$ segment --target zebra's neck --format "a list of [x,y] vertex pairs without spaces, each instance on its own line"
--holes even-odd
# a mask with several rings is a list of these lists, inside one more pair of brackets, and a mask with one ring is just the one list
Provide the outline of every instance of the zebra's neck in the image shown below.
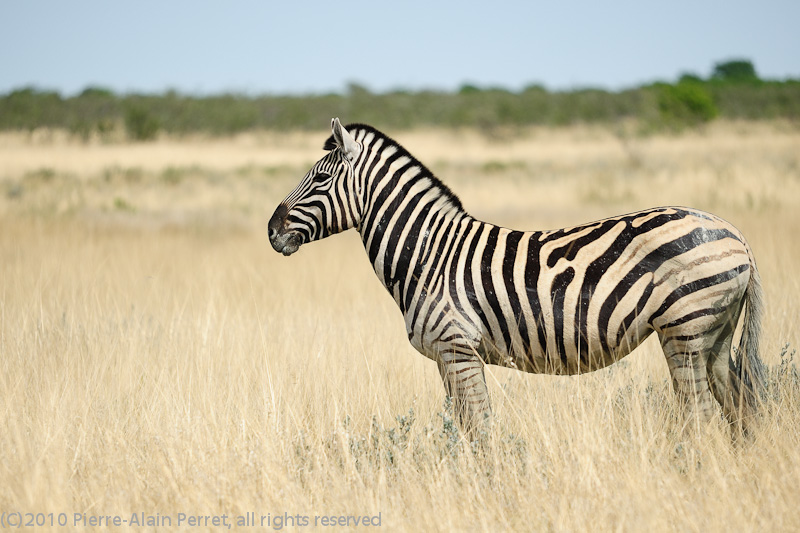
[[355,129],[355,137],[364,147],[362,155],[356,163],[356,180],[363,207],[359,229],[367,253],[378,277],[404,312],[408,293],[415,289],[414,270],[419,268],[449,234],[454,225],[470,219],[456,196],[423,165],[398,144],[372,128]]

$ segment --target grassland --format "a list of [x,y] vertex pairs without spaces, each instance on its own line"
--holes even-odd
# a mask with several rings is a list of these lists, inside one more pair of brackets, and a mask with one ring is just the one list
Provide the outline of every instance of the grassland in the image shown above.
[[491,367],[486,370],[496,416],[489,449],[475,451],[461,439],[449,416],[436,366],[408,346],[400,314],[371,271],[356,234],[344,234],[306,247],[289,259],[271,251],[265,225],[273,209],[317,157],[326,134],[248,133],[225,139],[186,138],[141,144],[78,142],[55,131],[0,136],[0,512],[64,513],[72,526],[75,514],[169,516],[176,530],[178,513],[208,515],[309,516],[310,526],[285,525],[282,530],[344,530],[349,528],[313,526],[315,515],[379,515],[386,531],[785,531],[800,530],[800,376],[789,356],[800,342],[800,239],[800,132],[792,124],[715,122],[699,132],[641,138],[605,128],[579,127],[491,132],[424,130],[391,133],[434,170],[479,218],[519,228],[553,228],[655,205],[682,204],[710,210],[735,223],[749,239],[761,270],[767,302],[762,356],[771,368],[771,387],[762,429],[748,445],[733,446],[722,423],[697,431],[683,431],[663,358],[652,339],[621,364],[580,378],[533,376]]

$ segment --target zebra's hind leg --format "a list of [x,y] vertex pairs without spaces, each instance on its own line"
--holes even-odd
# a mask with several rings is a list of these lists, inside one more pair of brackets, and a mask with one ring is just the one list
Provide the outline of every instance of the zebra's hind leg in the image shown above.
[[471,347],[456,345],[438,353],[437,363],[447,395],[452,399],[454,414],[466,436],[471,441],[477,439],[490,428],[492,414],[484,370],[484,363]]
[[[732,319],[725,326],[713,347],[708,362],[709,379],[714,397],[721,405],[726,419],[730,426],[734,440],[750,435],[756,422],[753,415],[752,405],[748,405],[745,395],[751,392],[746,389],[747,385],[742,382],[737,364],[732,356],[731,349],[737,317]],[[740,365],[746,354],[738,354]]]
[[726,419],[730,424],[735,424],[738,419],[732,381],[735,377],[736,370],[731,354],[731,348],[735,327],[735,322],[729,322],[724,326],[710,351],[707,363],[707,371],[712,392],[716,400],[722,408]]
[[706,335],[681,335],[668,330],[659,333],[662,347],[666,357],[673,384],[674,391],[684,405],[684,411],[687,416],[686,422],[704,426],[711,420],[716,411],[710,388],[707,366],[710,340]]

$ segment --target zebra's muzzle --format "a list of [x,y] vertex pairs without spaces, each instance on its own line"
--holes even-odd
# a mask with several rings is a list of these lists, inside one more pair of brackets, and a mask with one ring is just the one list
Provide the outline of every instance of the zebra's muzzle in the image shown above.
[[292,231],[287,231],[289,232],[274,235],[270,234],[270,242],[273,248],[278,252],[286,256],[288,256],[297,251],[302,243],[302,237],[299,233]]
[[287,230],[285,226],[288,213],[288,207],[280,204],[270,219],[268,226],[268,233],[270,242],[274,250],[286,256],[290,255],[298,250],[303,241],[302,235],[295,231]]

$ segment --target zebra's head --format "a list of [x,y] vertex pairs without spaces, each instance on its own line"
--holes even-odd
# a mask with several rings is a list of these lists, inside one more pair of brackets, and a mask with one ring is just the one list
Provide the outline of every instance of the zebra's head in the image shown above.
[[332,137],[324,148],[330,151],[311,168],[296,188],[279,204],[268,224],[269,237],[272,247],[277,251],[287,256],[297,251],[302,244],[323,238],[356,226],[360,219],[359,199],[355,193],[355,176],[353,164],[361,153],[362,147],[341,124],[337,118],[331,120]]

